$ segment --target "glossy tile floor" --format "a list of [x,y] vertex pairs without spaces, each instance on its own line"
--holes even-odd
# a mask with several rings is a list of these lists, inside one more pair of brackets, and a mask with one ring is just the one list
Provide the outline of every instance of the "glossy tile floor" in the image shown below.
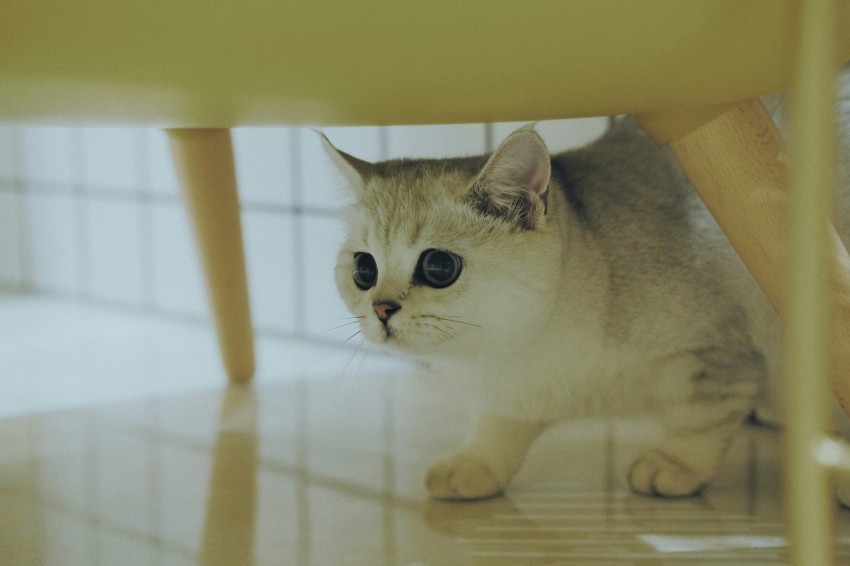
[[[556,427],[540,439],[506,497],[466,504],[429,501],[420,479],[431,458],[461,442],[471,421],[462,403],[426,390],[398,362],[352,354],[328,355],[329,348],[260,341],[262,370],[254,387],[225,387],[208,331],[200,326],[36,298],[0,297],[0,384],[7,393],[0,404],[0,565],[334,565],[717,564],[783,564],[787,548],[782,532],[780,438],[776,431],[753,427],[738,439],[720,476],[701,497],[670,501],[631,495],[624,482],[624,470],[646,441],[649,429],[642,423],[591,420]],[[837,563],[850,563],[850,511],[838,514]]]

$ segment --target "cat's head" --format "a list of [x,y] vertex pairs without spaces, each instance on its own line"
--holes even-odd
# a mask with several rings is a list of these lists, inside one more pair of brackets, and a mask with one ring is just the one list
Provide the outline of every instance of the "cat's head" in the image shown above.
[[369,163],[337,150],[324,136],[323,141],[329,156],[346,180],[352,199],[346,211],[347,239],[338,256],[336,281],[341,297],[360,323],[362,333],[368,340],[420,358],[451,353],[471,353],[483,344],[504,341],[517,344],[516,333],[531,333],[545,313],[557,275],[558,258],[552,258],[551,224],[547,215],[547,201],[551,171],[550,157],[543,141],[529,126],[512,133],[492,155],[457,159],[403,160]]

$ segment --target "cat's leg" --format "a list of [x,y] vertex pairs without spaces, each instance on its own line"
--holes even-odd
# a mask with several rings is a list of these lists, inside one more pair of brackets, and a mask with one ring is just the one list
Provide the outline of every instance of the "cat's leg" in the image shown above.
[[665,434],[659,446],[642,456],[633,464],[628,473],[629,484],[637,492],[656,496],[678,497],[696,494],[713,478],[721,464],[733,437],[753,410],[754,400],[764,378],[764,369],[760,356],[747,354],[729,356],[717,351],[704,351],[672,362],[665,368],[666,377],[660,380],[659,407],[663,422]]
[[438,459],[428,470],[425,481],[429,493],[435,498],[461,500],[478,499],[498,495],[519,469],[530,445],[545,428],[545,423],[512,419],[484,413],[479,419],[471,440],[460,450]]
[[721,464],[731,439],[742,423],[744,419],[731,414],[729,423],[707,423],[705,430],[669,429],[661,446],[645,454],[633,463],[628,473],[628,481],[633,490],[643,494],[667,497],[681,497],[697,494],[710,482]]

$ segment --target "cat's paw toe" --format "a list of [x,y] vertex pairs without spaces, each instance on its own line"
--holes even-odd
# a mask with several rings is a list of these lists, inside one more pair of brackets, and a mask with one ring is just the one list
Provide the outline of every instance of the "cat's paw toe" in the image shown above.
[[466,500],[486,498],[502,493],[503,486],[489,467],[484,463],[472,456],[462,453],[456,453],[443,458],[432,465],[426,474],[425,483],[427,489],[431,496],[438,499],[457,500]]
[[668,497],[683,497],[697,494],[708,482],[708,478],[696,473],[672,458],[658,451],[653,451],[638,459],[629,470],[628,479],[631,488],[637,492],[649,495]]

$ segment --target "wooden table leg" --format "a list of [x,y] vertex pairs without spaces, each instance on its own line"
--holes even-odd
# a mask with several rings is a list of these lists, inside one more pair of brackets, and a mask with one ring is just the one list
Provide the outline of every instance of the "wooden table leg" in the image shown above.
[[255,369],[252,326],[250,313],[237,188],[230,132],[226,129],[169,129],[168,135],[183,194],[194,228],[204,270],[209,298],[214,316],[220,349],[226,371],[233,382],[245,382],[251,379]]

